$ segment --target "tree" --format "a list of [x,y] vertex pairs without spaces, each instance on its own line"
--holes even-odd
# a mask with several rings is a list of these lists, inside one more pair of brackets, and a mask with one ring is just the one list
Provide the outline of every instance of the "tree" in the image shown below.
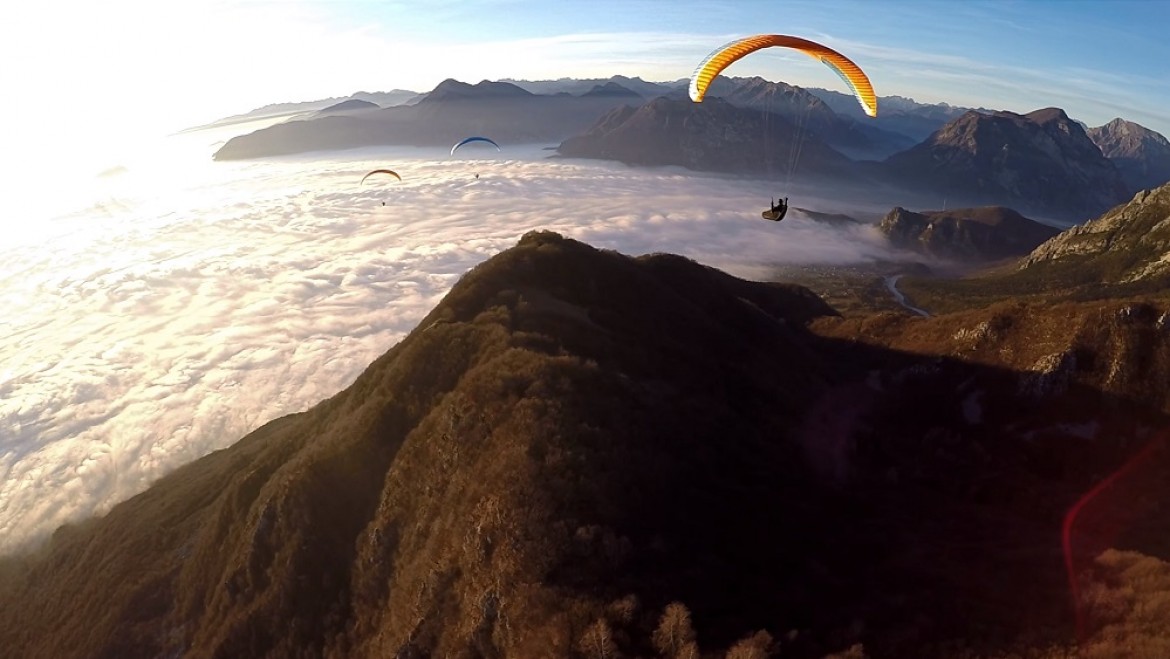
[[579,642],[579,650],[587,657],[591,659],[616,659],[618,655],[617,646],[613,639],[612,631],[607,621],[602,617],[586,630]]
[[660,654],[671,659],[677,659],[687,644],[694,644],[695,638],[695,633],[692,626],[689,610],[680,602],[671,602],[665,609],[660,619],[659,624],[652,637],[653,644]]
[[768,632],[761,630],[750,636],[741,640],[731,647],[727,654],[725,659],[765,659],[769,656],[773,640]]
[[696,642],[692,641],[685,644],[675,656],[675,659],[700,659],[699,649]]

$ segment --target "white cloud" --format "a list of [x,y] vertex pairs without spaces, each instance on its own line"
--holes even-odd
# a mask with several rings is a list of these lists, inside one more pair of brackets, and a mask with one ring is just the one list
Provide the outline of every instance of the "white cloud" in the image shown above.
[[[880,238],[867,226],[844,232],[811,222],[796,211],[780,225],[759,220],[760,207],[775,186],[728,177],[702,176],[677,169],[636,169],[597,162],[544,159],[550,153],[535,147],[508,148],[499,158],[452,160],[439,148],[347,151],[325,160],[297,156],[265,162],[213,163],[207,156],[215,133],[197,133],[169,139],[180,146],[168,164],[155,161],[169,152],[157,150],[97,184],[99,202],[86,211],[41,224],[23,240],[0,245],[0,290],[5,308],[0,333],[0,549],[10,549],[41,536],[64,522],[105,510],[185,462],[228,445],[269,419],[305,409],[348,385],[361,370],[410,331],[468,268],[511,246],[529,229],[551,229],[600,247],[631,253],[676,252],[748,276],[766,273],[768,264],[876,259],[891,256]],[[871,216],[882,209],[817,198],[814,191],[791,188],[794,205]],[[393,165],[405,180],[358,184],[366,170]]]

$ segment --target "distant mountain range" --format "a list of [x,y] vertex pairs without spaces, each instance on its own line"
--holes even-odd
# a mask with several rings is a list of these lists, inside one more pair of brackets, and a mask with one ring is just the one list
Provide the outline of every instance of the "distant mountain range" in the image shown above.
[[[787,175],[790,169],[777,163],[795,152],[800,154],[795,171],[800,175],[849,174],[852,180],[868,180],[919,195],[932,195],[959,206],[1005,205],[1042,218],[1081,222],[1123,201],[1131,193],[1114,162],[1105,157],[1083,128],[1059,109],[1050,108],[1023,115],[1007,112],[985,113],[970,110],[943,125],[925,140],[882,161],[857,162],[851,169],[829,151],[837,152],[821,136],[835,136],[840,144],[842,124],[823,103],[801,92],[781,95],[775,105],[786,105],[784,111],[768,114],[742,106],[759,106],[758,94],[776,94],[776,87],[753,80],[723,96],[740,99],[741,107],[725,101],[716,115],[705,107],[719,96],[696,105],[681,97],[663,97],[638,109],[609,114],[582,135],[562,143],[560,153],[570,156],[614,159],[637,164],[678,165],[707,171],[744,171]],[[808,128],[803,133],[793,125],[792,108],[808,108],[800,120]],[[725,132],[714,130],[710,122],[717,116],[724,124]]]
[[[903,136],[909,139],[907,147],[924,139],[947,122],[960,116],[971,108],[939,104],[922,104],[906,97],[894,96],[879,96],[880,113],[876,118],[866,116],[854,96],[834,90],[818,88],[800,88],[781,82],[772,83],[759,78],[746,79],[719,75],[711,84],[709,95],[722,97],[734,104],[752,107],[765,105],[767,100],[762,93],[753,98],[753,92],[743,86],[767,89],[768,85],[775,85],[773,110],[792,117],[801,106],[810,103],[803,98],[783,100],[777,97],[810,95],[823,102],[837,117],[825,118],[822,110],[814,110],[813,114],[822,116],[812,119],[814,123],[858,122],[861,130],[876,128],[886,133]],[[686,95],[689,79],[661,82],[648,82],[636,77],[614,76],[606,79],[566,79],[535,81],[503,79],[538,94],[572,93],[579,94],[599,84],[613,82],[637,93],[649,100],[657,96]],[[989,113],[993,111],[981,108],[976,111]]]
[[[713,84],[710,95],[723,97],[733,105],[774,112],[809,129],[823,141],[852,158],[880,158],[913,145],[919,140],[906,132],[886,130],[872,121],[862,122],[838,115],[817,97],[837,98],[824,90],[805,90],[783,83],[771,83],[759,78],[744,79],[720,77]],[[390,129],[387,138],[358,126],[332,123],[298,127],[293,130],[271,127],[280,137],[276,140],[271,133],[241,140],[229,149],[216,154],[216,159],[252,158],[331,148],[351,148],[365,144],[427,144],[427,135],[435,133],[435,126]],[[585,97],[596,101],[603,97],[635,107],[660,96],[685,99],[687,80],[659,83],[621,76],[603,79],[564,79],[552,81],[503,80],[498,83],[481,82],[478,86],[485,97],[493,95],[480,87],[486,84],[508,84],[531,93],[535,97]],[[469,100],[467,93],[451,95],[450,87],[464,84],[449,79],[430,92],[422,94],[400,90],[388,93],[357,93],[347,99],[335,98],[296,104],[276,104],[222,120],[218,123],[285,114],[301,120],[319,118],[315,113],[348,100],[360,100],[387,107],[416,104],[427,97],[433,102],[458,97]],[[923,124],[936,128],[943,124],[936,106],[919,105],[910,100],[890,97],[898,101],[902,117],[917,117],[915,127],[920,130]],[[549,122],[548,118],[539,116],[548,110],[534,106],[526,108],[485,108],[485,115],[492,111],[519,112],[525,117],[536,115],[533,120],[538,127]],[[402,113],[396,117],[378,116],[377,120],[402,125],[434,119],[423,113]],[[567,133],[555,135],[551,141],[558,141],[584,131],[600,117],[598,112]],[[414,139],[401,135],[413,131],[421,136]],[[535,130],[534,134],[557,132]]]
[[535,94],[545,94],[550,95],[564,93],[579,95],[587,92],[599,86],[604,86],[611,83],[641,96],[647,100],[686,88],[686,81],[662,82],[647,82],[638,77],[629,77],[617,75],[607,78],[585,79],[564,78],[556,80],[533,81],[510,79],[506,78],[500,80],[523,88]]
[[1125,199],[1128,191],[1113,163],[1104,157],[1082,128],[1060,109],[1048,108],[1023,115],[1007,112],[986,114],[970,111],[950,122],[914,147],[892,156],[881,164],[880,175],[890,182],[920,190],[930,190],[967,203],[1008,205],[1023,212],[1049,217],[1084,219],[1097,215]]
[[[909,135],[886,130],[862,115],[867,121],[859,121],[837,112],[812,91],[780,82],[771,82],[758,77],[748,78],[731,78],[720,75],[710,84],[708,96],[720,98],[736,106],[779,115],[793,124],[811,132],[824,142],[853,160],[877,160],[912,146],[918,141]],[[850,96],[853,105],[861,112],[856,99]],[[679,93],[680,98],[689,99],[685,94]]]
[[474,85],[447,79],[412,104],[389,107],[370,107],[289,121],[228,140],[213,156],[217,160],[231,160],[290,154],[308,151],[345,149],[377,145],[448,146],[468,135],[488,135],[500,143],[540,143],[557,142],[584,130],[600,116],[612,109],[627,104],[640,105],[643,97],[616,85],[598,85],[579,95],[563,94],[537,95],[509,83],[484,81]]
[[945,104],[922,104],[908,98],[899,96],[879,96],[879,112],[877,117],[869,117],[863,112],[854,96],[833,90],[810,88],[809,92],[815,95],[828,105],[839,117],[879,128],[889,132],[906,136],[916,143],[922,141],[944,125],[972,110],[986,114],[994,111],[983,108],[967,108]]
[[[384,108],[371,97],[316,104],[293,119],[228,141],[213,155],[217,161],[386,144],[445,146],[468,134],[488,134],[498,141],[513,143],[560,143],[560,155],[618,160],[639,165],[677,165],[699,170],[749,173],[764,176],[794,171],[803,176],[849,175],[851,182],[933,196],[959,206],[1005,205],[1036,217],[1076,222],[1095,216],[1142,189],[1170,180],[1170,144],[1164,136],[1121,119],[1087,130],[1056,107],[1023,114],[920,103],[901,97],[880,97],[878,118],[865,117],[852,96],[826,90],[809,90],[756,78],[717,77],[704,104],[693,104],[686,98],[685,79],[661,84],[618,76],[609,79],[464,83],[448,79],[428,93],[394,92],[396,100],[408,103]],[[266,111],[289,108],[271,105]]]
[[329,106],[315,112],[316,116],[321,116],[333,114],[342,114],[354,112],[360,112],[380,109],[380,105],[364,100],[351,98]]
[[[823,141],[852,158],[879,158],[911,146],[918,140],[896,131],[886,131],[872,122],[857,122],[836,113],[820,98],[822,90],[807,90],[780,82],[770,82],[758,77],[742,78],[719,76],[712,82],[708,93],[709,97],[718,97],[736,106],[776,113],[813,132]],[[649,83],[637,78],[615,76],[606,80],[597,79],[587,80],[564,79],[553,81],[512,81],[535,93],[580,93],[594,85],[610,83],[632,90],[648,100],[661,96],[676,99],[686,99],[689,81],[685,79],[660,83]],[[928,110],[924,122],[936,128],[944,123],[931,120],[933,114]],[[852,96],[848,97],[855,106],[857,102]]]
[[385,107],[411,103],[418,100],[420,93],[406,90],[393,90],[388,92],[369,92],[359,91],[347,97],[336,97],[311,101],[269,104],[241,114],[224,117],[204,126],[199,126],[187,130],[194,130],[215,126],[226,125],[270,117],[306,115],[351,100],[362,101]]
[[823,175],[844,175],[852,169],[853,163],[807,130],[801,136],[799,128],[777,116],[769,127],[763,113],[737,106],[716,97],[696,105],[688,99],[660,97],[637,108],[626,106],[611,111],[583,135],[564,141],[557,151],[567,157],[610,159],[637,165],[679,165],[698,170],[730,172],[766,172],[785,173],[791,159],[793,145],[800,140],[802,172]]

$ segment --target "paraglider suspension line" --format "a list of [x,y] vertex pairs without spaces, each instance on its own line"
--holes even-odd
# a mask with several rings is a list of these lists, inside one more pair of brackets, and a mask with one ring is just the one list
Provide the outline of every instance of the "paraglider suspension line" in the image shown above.
[[785,184],[786,188],[790,187],[793,174],[800,161],[804,143],[806,138],[806,129],[808,116],[811,110],[811,106],[807,106],[805,109],[797,113],[797,120],[795,124],[795,133],[791,143],[788,167]]

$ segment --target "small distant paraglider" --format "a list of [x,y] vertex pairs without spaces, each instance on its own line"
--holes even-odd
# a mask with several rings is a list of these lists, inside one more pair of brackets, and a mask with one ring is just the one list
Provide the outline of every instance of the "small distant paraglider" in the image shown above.
[[[466,145],[471,143],[480,142],[486,143],[494,146],[497,152],[502,151],[499,145],[493,140],[489,138],[481,136],[470,136],[458,142],[451,148],[450,155],[454,156],[457,150]],[[475,179],[479,180],[479,173],[475,172]]]
[[468,137],[460,141],[453,146],[450,153],[453,156],[458,149],[470,143],[477,142],[484,142],[490,144],[495,147],[498,152],[502,150],[496,142],[489,138],[481,136],[471,136],[473,137]]
[[364,184],[367,179],[376,174],[386,174],[392,176],[400,181],[402,180],[401,176],[393,170],[385,169],[377,169],[371,171],[364,176],[361,181],[361,184]]
[[[361,180],[360,185],[362,185],[372,176],[380,174],[385,175],[392,176],[402,182],[401,176],[395,171],[388,169],[376,169],[367,173]],[[382,201],[382,206],[385,206],[385,201]]]

